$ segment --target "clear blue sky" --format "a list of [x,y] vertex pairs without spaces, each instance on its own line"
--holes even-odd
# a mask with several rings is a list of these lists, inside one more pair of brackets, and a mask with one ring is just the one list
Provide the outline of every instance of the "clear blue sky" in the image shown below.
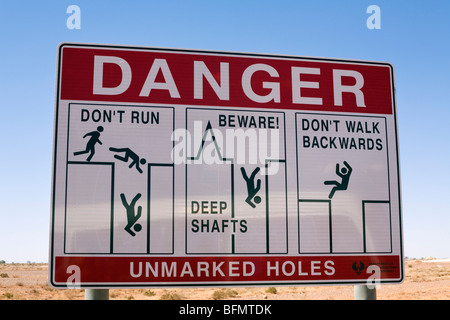
[[[395,68],[396,94],[399,130],[403,209],[404,254],[410,257],[450,257],[450,97],[450,67],[448,62],[450,55],[450,1],[440,0],[424,1],[383,1],[379,0],[311,1],[264,0],[190,1],[20,1],[2,1],[0,8],[0,134],[1,138],[0,177],[0,259],[8,262],[47,261],[50,216],[52,149],[57,45],[62,42],[81,42],[263,53],[383,61],[391,62]],[[369,30],[366,25],[368,5],[377,4],[381,10],[381,29]],[[66,22],[70,15],[65,12],[72,3],[81,8],[81,29],[68,30]]]

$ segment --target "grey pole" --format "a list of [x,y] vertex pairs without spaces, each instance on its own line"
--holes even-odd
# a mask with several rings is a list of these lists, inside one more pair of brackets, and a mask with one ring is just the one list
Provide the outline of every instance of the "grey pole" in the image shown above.
[[372,289],[370,288],[366,285],[355,285],[354,288],[354,300],[376,300],[376,288],[374,285]]
[[85,289],[85,300],[109,300],[109,289]]

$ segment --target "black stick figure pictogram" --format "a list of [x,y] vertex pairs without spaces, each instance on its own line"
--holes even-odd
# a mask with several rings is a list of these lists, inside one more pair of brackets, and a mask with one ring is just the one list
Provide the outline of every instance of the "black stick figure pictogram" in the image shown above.
[[352,169],[350,165],[345,161],[343,162],[346,167],[340,169],[339,163],[336,164],[336,174],[343,179],[339,182],[334,180],[328,180],[323,183],[326,185],[334,185],[329,195],[329,200],[333,197],[335,192],[339,190],[347,190],[351,173],[352,173]]
[[101,126],[98,126],[96,131],[89,132],[84,135],[83,139],[89,136],[90,136],[90,138],[87,143],[86,145],[86,149],[82,151],[74,152],[74,156],[77,156],[83,154],[90,153],[87,159],[86,159],[89,163],[95,153],[95,147],[96,143],[98,143],[102,146],[102,142],[99,140],[100,134],[105,129]]
[[260,197],[256,195],[259,191],[261,186],[261,181],[259,178],[256,183],[256,188],[255,185],[255,178],[256,174],[260,171],[260,168],[258,167],[254,170],[250,176],[249,178],[247,175],[245,170],[242,166],[240,169],[243,177],[246,182],[247,186],[247,191],[248,195],[245,201],[251,206],[254,208],[257,206],[251,201],[253,200],[258,205],[261,201],[261,197]]

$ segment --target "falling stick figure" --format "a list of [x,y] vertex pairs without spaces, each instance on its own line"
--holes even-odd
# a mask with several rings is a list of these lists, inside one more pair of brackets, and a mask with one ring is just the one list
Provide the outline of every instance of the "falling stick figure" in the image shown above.
[[250,177],[247,176],[245,169],[241,166],[241,172],[245,181],[246,181],[247,187],[248,196],[245,201],[251,206],[254,208],[257,206],[251,201],[253,200],[258,205],[261,201],[261,197],[255,195],[259,192],[261,185],[261,180],[259,179],[257,180],[256,187],[255,186],[255,176],[260,170],[259,166],[253,171]]
[[74,152],[74,156],[80,155],[83,154],[91,152],[90,153],[90,154],[86,160],[90,162],[95,153],[95,144],[98,143],[102,146],[102,142],[99,140],[100,134],[105,129],[101,126],[98,126],[96,131],[94,131],[87,133],[83,136],[83,139],[87,137],[87,136],[91,136],[86,145],[86,149],[82,151]]
[[112,148],[112,147],[108,150],[115,152],[124,152],[124,157],[118,155],[114,155],[114,158],[125,162],[129,162],[128,161],[130,157],[133,161],[130,163],[129,168],[130,168],[135,165],[136,169],[141,173],[143,173],[142,169],[139,167],[139,163],[143,165],[146,163],[146,159],[142,158],[140,160],[140,157],[134,152],[131,149],[127,148]]
[[136,215],[135,209],[135,205],[137,201],[141,196],[140,192],[134,197],[130,204],[128,204],[124,194],[122,192],[120,195],[122,202],[122,203],[126,210],[127,216],[127,224],[125,228],[124,228],[128,233],[134,237],[137,234],[130,229],[133,227],[134,231],[138,232],[142,230],[142,226],[136,222],[138,221],[138,220],[141,216],[142,211],[142,207],[140,206],[139,205],[137,213]]
[[350,165],[345,161],[343,162],[346,168],[344,168],[340,169],[339,164],[338,162],[336,165],[336,174],[343,179],[342,180],[341,182],[330,180],[324,182],[325,185],[334,185],[334,186],[329,195],[329,200],[333,197],[335,192],[339,190],[347,190],[351,173],[352,173],[352,169]]

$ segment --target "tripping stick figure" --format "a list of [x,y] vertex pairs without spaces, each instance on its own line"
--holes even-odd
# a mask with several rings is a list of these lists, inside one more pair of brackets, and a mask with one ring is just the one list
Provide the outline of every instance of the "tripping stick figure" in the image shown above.
[[324,182],[325,185],[334,185],[334,186],[329,195],[329,200],[333,197],[335,192],[339,190],[347,190],[351,173],[352,173],[352,169],[350,165],[345,161],[343,162],[346,168],[344,168],[340,169],[339,164],[338,162],[336,165],[336,174],[343,179],[342,180],[341,182],[330,180]]
[[246,181],[247,187],[248,196],[245,201],[251,206],[254,208],[257,206],[251,201],[253,200],[258,205],[261,201],[261,197],[257,196],[256,195],[260,189],[261,185],[261,180],[259,179],[257,180],[256,187],[255,186],[255,175],[260,171],[259,167],[255,169],[252,173],[250,177],[247,176],[245,169],[241,166],[241,172],[245,181]]
[[83,136],[83,139],[87,137],[87,136],[91,136],[86,145],[86,149],[82,151],[74,152],[74,156],[80,155],[83,154],[91,152],[90,153],[90,154],[86,160],[90,162],[95,153],[95,144],[98,143],[102,146],[102,142],[99,140],[100,134],[105,129],[101,126],[98,126],[96,131],[94,131],[87,133]]
[[136,215],[135,209],[135,205],[137,201],[141,196],[140,192],[134,197],[130,204],[128,204],[125,196],[122,192],[120,195],[122,202],[122,203],[126,210],[127,216],[127,224],[125,228],[124,228],[128,233],[134,237],[137,234],[130,229],[133,227],[134,231],[138,232],[142,230],[142,226],[136,222],[138,221],[138,220],[141,216],[142,211],[142,207],[140,205],[138,208],[137,213]]
[[146,159],[142,158],[140,160],[140,157],[134,152],[131,149],[127,148],[112,148],[112,147],[108,150],[115,152],[124,152],[124,157],[118,155],[114,155],[114,158],[125,162],[129,162],[128,161],[130,157],[133,161],[130,163],[129,168],[131,168],[134,164],[136,168],[140,173],[143,173],[142,169],[139,167],[139,163],[143,165],[146,163]]

